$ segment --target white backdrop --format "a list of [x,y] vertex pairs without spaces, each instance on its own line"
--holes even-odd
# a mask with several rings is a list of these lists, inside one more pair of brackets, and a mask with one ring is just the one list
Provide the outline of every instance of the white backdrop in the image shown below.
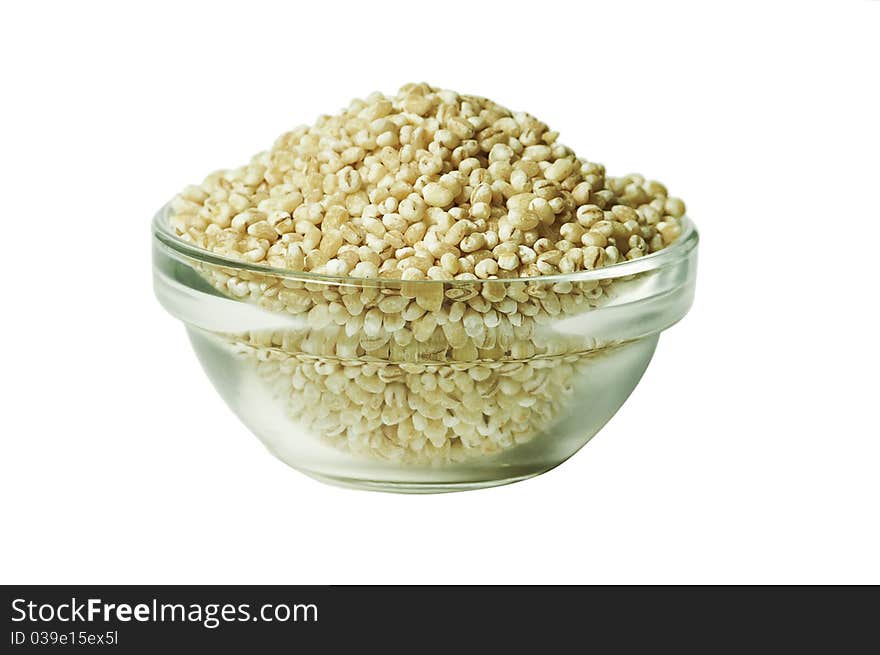
[[[610,3],[538,2],[272,3],[10,3],[0,10],[0,58],[3,62],[0,149],[3,197],[2,450],[0,457],[0,583],[391,583],[468,582],[687,583],[880,582],[877,267],[878,245],[880,2]],[[164,312],[152,296],[148,228],[153,212],[179,189],[215,168],[238,165],[290,128],[376,90],[391,92],[410,80],[483,95],[535,115],[562,132],[561,140],[616,174],[638,171],[662,181],[685,200],[703,235],[696,304],[684,321],[667,332],[641,384],[615,418],[582,452],[551,473],[518,485],[468,493],[418,497],[349,491],[321,485],[275,461],[232,415],[202,374],[180,324]]]

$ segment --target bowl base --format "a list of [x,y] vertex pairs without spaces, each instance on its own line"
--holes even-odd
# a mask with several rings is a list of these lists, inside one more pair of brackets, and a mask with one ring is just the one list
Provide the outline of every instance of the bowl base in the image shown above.
[[541,474],[543,470],[523,475],[506,478],[477,481],[457,482],[410,482],[378,481],[325,475],[299,469],[303,473],[320,482],[334,486],[352,489],[391,493],[412,494],[433,494],[469,491],[506,485],[526,480]]

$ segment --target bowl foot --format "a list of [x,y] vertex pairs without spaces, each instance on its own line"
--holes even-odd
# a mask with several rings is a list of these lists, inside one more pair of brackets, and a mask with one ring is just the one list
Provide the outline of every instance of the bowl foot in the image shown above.
[[487,488],[515,483],[540,475],[542,471],[506,478],[477,481],[457,482],[413,482],[379,481],[325,475],[299,469],[303,473],[314,479],[327,484],[344,488],[391,493],[412,494],[434,494],[467,491]]

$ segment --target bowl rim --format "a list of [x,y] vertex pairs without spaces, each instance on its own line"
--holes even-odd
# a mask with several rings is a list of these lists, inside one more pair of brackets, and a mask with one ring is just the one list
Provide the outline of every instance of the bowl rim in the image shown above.
[[171,227],[168,219],[171,209],[170,201],[154,215],[152,222],[153,239],[177,254],[204,264],[280,278],[295,280],[354,285],[375,284],[443,284],[459,286],[480,285],[487,283],[540,283],[578,282],[626,277],[675,265],[688,257],[699,243],[699,233],[693,221],[686,215],[679,219],[683,231],[674,243],[660,250],[638,258],[595,269],[539,276],[464,280],[403,280],[399,278],[364,278],[324,274],[293,270],[246,262],[213,252],[181,239]]

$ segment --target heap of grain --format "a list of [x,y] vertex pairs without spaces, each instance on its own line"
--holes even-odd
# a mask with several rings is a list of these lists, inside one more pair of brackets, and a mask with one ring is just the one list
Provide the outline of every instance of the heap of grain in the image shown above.
[[171,224],[183,240],[253,268],[205,267],[203,273],[224,295],[304,319],[288,330],[223,336],[227,344],[255,364],[299,424],[350,451],[397,460],[441,462],[491,454],[533,438],[557,418],[579,370],[608,345],[559,335],[545,328],[558,314],[576,314],[600,303],[613,286],[610,280],[579,281],[576,276],[558,277],[631,260],[666,247],[680,235],[684,204],[657,182],[635,175],[607,178],[603,166],[576,157],[546,125],[527,113],[514,113],[486,99],[410,83],[393,98],[378,94],[351,103],[347,110],[280,136],[271,150],[256,155],[246,167],[213,173],[200,185],[186,188],[171,204]]

